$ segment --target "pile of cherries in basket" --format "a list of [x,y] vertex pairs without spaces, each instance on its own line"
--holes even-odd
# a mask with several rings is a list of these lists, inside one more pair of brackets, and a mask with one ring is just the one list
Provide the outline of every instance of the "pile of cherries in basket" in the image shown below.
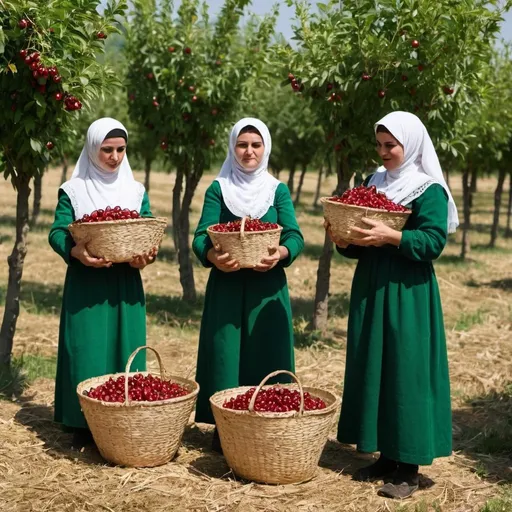
[[[137,401],[153,401],[166,400],[183,396],[191,393],[182,386],[172,381],[166,381],[150,374],[145,376],[139,373],[132,376],[128,377],[128,395],[130,400]],[[116,378],[110,377],[108,381],[99,386],[92,388],[88,391],[84,391],[83,394],[91,398],[107,402],[125,402],[125,376],[123,375]]]
[[112,207],[108,206],[104,209],[95,210],[90,214],[86,214],[80,219],[75,222],[80,223],[86,223],[108,221],[122,220],[133,219],[140,219],[140,214],[135,210],[130,210],[126,208],[124,209],[119,206]]
[[[245,223],[244,230],[246,232],[268,231],[271,230],[278,229],[279,226],[277,224],[268,222],[264,222],[259,219],[247,219]],[[217,224],[211,227],[212,231],[225,233],[232,232],[240,232],[241,228],[241,223],[240,219],[235,221],[227,222],[228,223]]]
[[[293,411],[300,411],[300,391],[276,386],[260,390],[255,400],[254,410],[260,412],[266,412],[279,413]],[[250,401],[257,388],[251,388],[244,393],[225,401],[222,407],[237,410],[248,410]],[[321,398],[313,396],[309,392],[304,392],[304,410],[317,410],[326,408],[326,404]]]
[[393,212],[404,212],[409,211],[403,206],[395,203],[389,200],[384,193],[377,192],[376,187],[372,185],[371,187],[361,186],[345,191],[341,196],[336,196],[329,198],[332,201],[338,202],[350,205],[373,208]]

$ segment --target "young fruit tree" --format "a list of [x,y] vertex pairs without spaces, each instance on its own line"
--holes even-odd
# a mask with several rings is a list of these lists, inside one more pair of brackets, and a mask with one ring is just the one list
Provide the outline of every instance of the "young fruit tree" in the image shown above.
[[17,195],[16,224],[16,237],[12,253],[8,258],[9,272],[4,314],[0,331],[0,363],[9,364],[19,310],[20,288],[24,261],[27,251],[27,238],[29,227],[29,212],[30,180],[45,170],[53,152],[59,151],[61,141],[66,140],[68,128],[77,122],[79,112],[102,93],[105,87],[115,82],[115,76],[97,61],[97,56],[103,51],[104,41],[108,34],[117,31],[115,19],[126,8],[124,0],[111,3],[105,7],[102,16],[97,10],[101,2],[97,0],[47,2],[43,0],[2,0],[0,14],[0,103],[1,121],[0,142],[1,164],[5,179],[10,179]]
[[[172,208],[173,229],[177,247],[180,278],[184,300],[195,301],[196,294],[189,240],[190,228],[189,216],[192,199],[204,171],[209,168],[215,148],[226,139],[226,126],[234,121],[234,115],[246,101],[250,80],[262,67],[267,57],[276,19],[276,11],[254,23],[246,34],[240,29],[240,22],[251,0],[226,0],[214,22],[210,21],[207,4],[196,0],[182,0],[175,17],[170,0],[161,2],[153,13],[156,37],[162,37],[160,48],[146,54],[143,46],[141,53],[146,57],[137,60],[134,64],[128,63],[134,73],[141,73],[151,85],[144,86],[140,101],[152,104],[153,111],[158,114],[160,144],[169,162],[176,170],[176,179],[173,191]],[[133,3],[132,19],[136,19],[139,12],[144,12],[151,0],[140,0]]]
[[[338,178],[335,194],[341,194],[347,187],[354,172],[366,173],[370,167],[376,168],[372,158],[374,142],[373,125],[380,117],[393,110],[413,111],[424,121],[440,152],[450,152],[457,157],[464,152],[469,134],[463,120],[472,107],[480,102],[480,90],[487,85],[482,80],[482,72],[489,64],[492,46],[499,29],[502,9],[483,0],[407,0],[403,2],[392,0],[349,0],[318,3],[318,13],[312,13],[308,5],[299,0],[289,0],[289,4],[295,3],[298,27],[294,30],[298,48],[284,47],[280,51],[284,63],[283,78],[288,77],[290,94],[302,94],[311,98],[319,120],[331,140]],[[325,330],[327,323],[330,265],[333,248],[327,236],[318,269],[312,329]]]

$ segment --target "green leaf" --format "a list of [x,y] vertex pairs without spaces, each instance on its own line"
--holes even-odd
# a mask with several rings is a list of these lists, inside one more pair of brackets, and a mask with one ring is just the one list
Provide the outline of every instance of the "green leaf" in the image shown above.
[[30,145],[33,151],[39,153],[41,153],[43,145],[42,147],[42,144],[40,142],[36,140],[31,138],[30,141]]

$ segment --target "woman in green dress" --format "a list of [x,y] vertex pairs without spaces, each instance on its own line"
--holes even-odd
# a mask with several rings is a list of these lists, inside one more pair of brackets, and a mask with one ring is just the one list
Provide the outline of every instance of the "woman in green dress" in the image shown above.
[[[256,385],[270,372],[280,369],[294,371],[294,357],[292,315],[285,270],[291,264],[303,249],[304,240],[296,220],[293,204],[287,186],[272,177],[267,168],[271,149],[271,138],[267,126],[258,119],[246,118],[238,122],[231,132],[228,155],[219,174],[206,191],[202,214],[193,240],[193,250],[203,265],[212,268],[207,286],[200,335],[196,378],[200,386],[195,421],[213,424],[214,420],[209,401],[210,396],[219,390],[246,385]],[[238,262],[212,244],[207,232],[209,226],[239,219],[246,215],[266,222],[278,223],[283,228],[278,248],[269,248],[269,255],[253,269],[240,269]],[[215,429],[212,447],[221,452],[218,435]]]
[[[73,446],[80,447],[92,440],[76,394],[76,387],[82,380],[101,375],[123,371],[129,355],[146,341],[146,321],[145,298],[139,270],[155,260],[156,250],[136,257],[129,263],[117,264],[90,256],[85,244],[75,244],[68,229],[70,223],[95,210],[118,206],[138,211],[142,217],[151,216],[149,201],[143,185],[135,181],[126,153],[127,131],[121,123],[111,118],[103,118],[92,123],[88,130],[86,143],[70,180],[63,184],[59,190],[54,222],[49,235],[49,243],[67,264],[67,269],[62,302],[55,397],[55,420],[74,433]],[[134,362],[133,368],[145,370],[145,355],[139,354]]]
[[431,465],[434,458],[451,455],[452,445],[450,391],[446,345],[440,296],[432,261],[439,257],[446,243],[448,232],[454,232],[458,224],[457,210],[443,176],[437,155],[427,130],[418,117],[406,112],[392,112],[375,125],[378,152],[384,165],[364,183],[368,186],[374,186],[391,200],[408,207],[412,212],[402,232],[391,229],[378,220],[365,219],[368,229],[352,228],[365,237],[348,242],[334,238],[327,224],[328,232],[343,256],[358,259],[352,286],[348,330],[347,356],[342,408],[338,429],[338,441],[357,445],[358,451],[381,453],[376,463],[355,472],[354,479],[362,481],[390,479],[379,491],[380,495],[396,498],[408,497],[419,487],[418,465]]

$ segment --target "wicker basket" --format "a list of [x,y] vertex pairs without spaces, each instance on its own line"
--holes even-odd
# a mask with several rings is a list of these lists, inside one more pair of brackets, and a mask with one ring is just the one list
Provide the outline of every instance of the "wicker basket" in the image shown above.
[[219,245],[222,252],[229,253],[231,257],[239,262],[241,268],[253,268],[260,263],[262,259],[269,256],[269,247],[278,247],[279,243],[282,226],[272,230],[246,232],[244,229],[247,217],[243,217],[241,224],[241,228],[240,232],[222,232],[214,231],[211,225],[207,230],[209,236],[214,246]]
[[122,220],[85,223],[72,223],[68,227],[75,242],[87,241],[87,250],[92,256],[105,259],[114,263],[129,262],[134,256],[149,252],[155,247],[160,247],[167,223],[167,218],[141,218]]
[[[210,401],[226,461],[235,474],[245,479],[263,483],[276,484],[284,484],[304,482],[313,478],[316,472],[319,460],[339,405],[339,399],[331,393],[324,390],[311,387],[303,388],[299,380],[293,373],[283,370],[274,372],[265,377],[254,393],[247,411],[234,410],[222,407],[225,401],[249,390],[249,386],[235,388],[218,392],[211,397]],[[301,395],[301,406],[299,412],[294,411],[283,413],[263,413],[254,411],[255,400],[260,390],[271,386],[264,386],[267,380],[279,374],[287,374],[293,377],[297,384],[281,385],[291,389],[298,389]],[[304,411],[304,390],[324,400],[327,408],[319,410]]]
[[[174,457],[180,444],[184,431],[194,407],[199,388],[196,382],[179,377],[166,375],[158,351],[148,346],[143,346],[134,351],[127,362],[125,373],[110,374],[85,380],[77,386],[77,392],[81,406],[95,442],[102,456],[107,460],[118,465],[134,467],[152,467],[167,463]],[[128,397],[128,377],[140,373],[146,376],[149,372],[128,372],[136,353],[144,349],[150,349],[156,354],[160,368],[161,379],[173,380],[191,392],[187,395],[167,400],[151,402],[130,401]],[[83,392],[104,383],[111,377],[116,378],[122,375],[126,376],[125,389],[126,402],[122,403],[105,402],[85,396]]]
[[398,231],[402,230],[411,212],[410,210],[403,212],[389,212],[385,210],[346,204],[330,200],[330,197],[322,197],[321,201],[324,211],[324,217],[329,223],[334,236],[343,240],[348,241],[359,239],[367,236],[352,230],[353,226],[365,229],[371,229],[369,225],[364,223],[361,219],[365,217],[381,221],[388,226]]

